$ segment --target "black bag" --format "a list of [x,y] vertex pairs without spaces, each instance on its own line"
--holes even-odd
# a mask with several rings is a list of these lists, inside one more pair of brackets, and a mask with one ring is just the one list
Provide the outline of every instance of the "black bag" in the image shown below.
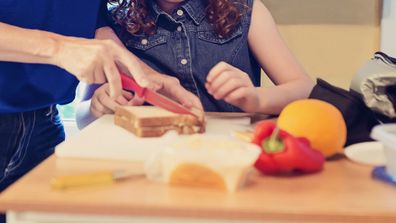
[[360,142],[369,141],[373,141],[370,137],[370,133],[372,128],[376,125],[380,123],[376,116],[364,103],[361,99],[359,95],[331,85],[322,79],[318,79],[317,82],[310,95],[310,98],[317,99],[327,102],[333,105],[340,110],[346,123],[347,127],[347,139],[346,146],[356,143]]
[[316,85],[310,94],[310,98],[318,99],[330,103],[340,110],[346,122],[348,132],[346,146],[356,143],[367,141],[372,141],[370,135],[372,128],[376,125],[384,123],[396,123],[396,58],[393,58],[381,52],[376,52],[373,58],[366,63],[357,73],[352,80],[351,87],[349,91],[333,86],[319,78]]

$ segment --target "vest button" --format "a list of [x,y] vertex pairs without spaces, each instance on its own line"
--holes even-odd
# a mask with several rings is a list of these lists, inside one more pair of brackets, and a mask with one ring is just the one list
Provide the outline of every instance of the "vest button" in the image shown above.
[[146,39],[142,39],[141,42],[142,45],[147,45],[148,44],[148,40]]
[[182,65],[186,65],[188,63],[187,59],[182,59],[181,62]]
[[183,16],[184,13],[183,10],[179,9],[178,11],[177,9],[177,15],[179,16]]

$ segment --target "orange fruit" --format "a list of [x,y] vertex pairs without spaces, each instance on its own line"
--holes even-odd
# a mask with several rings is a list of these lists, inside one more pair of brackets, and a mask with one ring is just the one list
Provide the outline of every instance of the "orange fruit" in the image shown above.
[[314,99],[303,99],[291,103],[284,108],[280,114],[277,122],[280,129],[284,130],[295,136],[302,137],[306,137],[310,141],[313,148],[321,151],[324,156],[328,157],[342,151],[344,145],[345,145],[347,133],[346,124],[340,111],[334,106],[326,102]]

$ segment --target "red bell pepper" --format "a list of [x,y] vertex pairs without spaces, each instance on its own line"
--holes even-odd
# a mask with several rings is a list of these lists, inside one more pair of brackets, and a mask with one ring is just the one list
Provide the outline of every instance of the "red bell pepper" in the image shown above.
[[262,148],[262,152],[255,164],[256,169],[265,174],[272,174],[289,173],[295,171],[299,171],[305,173],[310,173],[320,171],[323,167],[324,161],[324,156],[317,150],[310,147],[310,143],[308,139],[301,137],[295,137],[283,130],[279,130],[275,123],[269,120],[260,122],[256,126],[254,137],[252,143],[256,144]]

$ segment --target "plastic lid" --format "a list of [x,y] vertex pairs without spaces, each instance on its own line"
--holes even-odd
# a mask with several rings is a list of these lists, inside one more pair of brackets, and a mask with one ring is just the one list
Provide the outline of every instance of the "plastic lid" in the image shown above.
[[380,141],[384,144],[388,146],[392,147],[396,149],[396,124],[385,124],[381,125],[378,125],[373,128],[371,132],[371,137],[376,140]]

